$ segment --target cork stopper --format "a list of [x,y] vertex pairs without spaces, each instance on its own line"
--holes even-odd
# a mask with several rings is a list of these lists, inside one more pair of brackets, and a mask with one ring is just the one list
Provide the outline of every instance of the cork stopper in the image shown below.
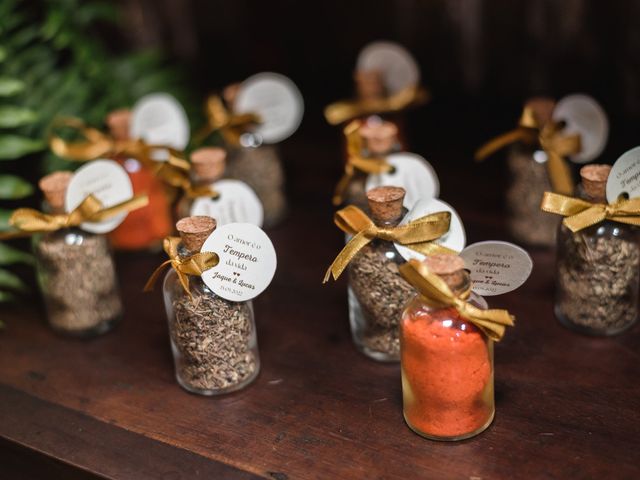
[[362,125],[359,131],[364,141],[366,148],[374,155],[381,155],[386,154],[392,150],[397,141],[398,128],[394,123],[383,121],[381,122],[367,122]]
[[128,140],[130,137],[129,132],[131,115],[131,111],[127,109],[120,109],[112,112],[107,115],[106,122],[112,137],[116,140]]
[[197,179],[206,182],[213,182],[221,178],[225,171],[226,157],[226,152],[223,148],[215,147],[205,147],[195,150],[191,155],[191,160],[193,171]]
[[240,82],[236,82],[227,86],[223,89],[222,96],[227,105],[232,108],[234,104],[241,86]]
[[529,108],[538,124],[542,126],[546,125],[552,118],[553,111],[555,107],[555,102],[552,98],[546,97],[534,97],[525,102],[525,108]]
[[39,187],[43,193],[46,201],[54,212],[64,211],[65,197],[68,185],[71,180],[73,173],[69,171],[58,171],[44,176],[39,182]]
[[366,194],[374,222],[387,223],[399,220],[402,215],[403,201],[406,193],[404,189],[400,187],[388,186],[384,186],[370,189]]
[[381,71],[377,70],[357,70],[354,74],[354,80],[358,97],[364,100],[378,99],[384,97],[386,93]]
[[195,253],[200,252],[202,246],[211,233],[215,230],[217,223],[215,219],[207,216],[190,216],[179,220],[176,224],[176,228],[178,231],[184,245],[190,252]]
[[606,184],[611,169],[611,165],[597,164],[592,164],[581,168],[580,173],[582,180],[582,185],[586,195],[595,201],[600,202],[604,202],[606,198]]
[[430,272],[440,276],[454,293],[459,294],[464,292],[470,288],[470,278],[469,274],[465,269],[465,264],[463,259],[459,255],[437,254],[426,258],[423,263]]

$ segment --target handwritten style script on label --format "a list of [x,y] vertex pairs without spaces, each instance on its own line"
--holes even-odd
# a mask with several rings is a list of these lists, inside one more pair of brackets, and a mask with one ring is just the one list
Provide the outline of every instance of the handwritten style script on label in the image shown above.
[[511,243],[498,241],[486,241],[473,244],[465,248],[460,255],[465,260],[465,266],[470,272],[474,292],[486,296],[498,295],[512,291],[520,287],[527,279],[532,271],[533,263],[527,252],[521,248]]
[[621,194],[626,193],[631,199],[640,196],[640,147],[636,147],[622,154],[614,164],[612,168],[607,181],[606,190],[607,201],[611,203],[615,202]]
[[203,273],[202,278],[206,285],[217,295],[231,301],[248,301],[260,294],[268,287],[275,273],[277,262],[275,249],[268,236],[257,226],[247,223],[231,223],[217,228],[204,243],[201,252],[216,252],[221,259],[217,266]]

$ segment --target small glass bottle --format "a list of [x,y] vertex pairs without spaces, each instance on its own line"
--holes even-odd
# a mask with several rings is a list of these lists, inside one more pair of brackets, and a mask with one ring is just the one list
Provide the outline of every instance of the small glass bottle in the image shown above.
[[[221,179],[224,174],[226,161],[226,151],[218,147],[205,147],[194,150],[190,157],[191,161],[192,186],[196,187],[204,187],[209,186]],[[191,210],[194,199],[185,193],[178,203],[176,207],[177,220],[191,215]]]
[[[217,296],[205,284],[200,276],[189,276],[190,297],[183,288],[175,271],[171,269],[166,275],[163,285],[164,297],[177,382],[187,391],[203,395],[218,395],[238,390],[250,384],[258,375],[260,368],[256,330],[252,302],[232,302]],[[210,217],[195,216],[183,218],[175,225],[182,239],[178,253],[183,259],[200,251],[204,242],[216,227],[216,221]]]
[[[531,246],[552,247],[556,244],[556,234],[560,220],[557,216],[547,214],[540,210],[540,202],[545,191],[552,191],[547,166],[547,156],[536,138],[532,143],[519,142],[510,148],[507,155],[507,163],[510,179],[506,194],[506,202],[508,210],[507,227],[513,237],[520,242]],[[555,103],[552,99],[544,98],[534,98],[527,102],[526,107],[531,109],[541,125],[552,120],[551,116]]]
[[[555,311],[556,317],[564,326],[582,333],[594,335],[615,335],[631,327],[637,322],[640,276],[640,247],[637,227],[606,220],[574,233],[561,223],[558,236],[557,271],[557,285]],[[594,165],[584,166],[580,172],[582,179],[582,198],[593,203],[606,203],[606,183],[611,167],[607,165]]]
[[[44,299],[49,325],[56,331],[70,336],[87,337],[99,335],[112,329],[122,317],[122,304],[119,292],[114,261],[106,235],[92,233],[73,227],[33,236],[33,244],[36,261],[36,276]],[[39,185],[43,192],[51,214],[64,214],[64,199],[66,190],[72,175],[71,172],[57,172],[46,176],[40,181]]]
[[[429,439],[449,441],[460,440],[474,436],[485,430],[491,423],[495,415],[494,389],[493,341],[469,321],[462,317],[455,308],[432,308],[420,296],[416,296],[408,305],[404,312],[400,323],[401,367],[403,398],[403,412],[406,423],[415,432]],[[437,274],[445,281],[453,293],[479,308],[486,309],[487,305],[483,298],[470,291],[471,284],[470,277],[461,258],[453,255],[435,255],[426,259],[425,263],[430,272]]]
[[[398,334],[398,325],[404,306],[415,293],[413,287],[400,275],[398,266],[405,262],[391,242],[379,239],[375,239],[359,251],[349,264],[348,269],[349,279],[348,296],[350,324],[353,341],[360,351],[371,358],[381,361],[398,361],[400,349]],[[403,207],[404,189],[397,187],[379,187],[368,191],[367,196],[369,201],[372,219],[378,227],[393,227],[398,225],[405,211]]]
[[[384,157],[399,150],[398,134],[398,130],[395,124],[382,120],[380,117],[372,116],[362,123],[358,131],[362,141],[362,150],[360,153],[363,158],[377,158]],[[368,174],[356,169],[355,173],[347,187],[344,196],[343,203],[346,205],[354,205],[364,210],[368,207],[366,192],[366,185]]]
[[[127,217],[109,236],[114,248],[118,250],[147,250],[156,251],[161,249],[163,239],[171,233],[172,226],[170,205],[165,187],[146,166],[136,159],[123,157],[114,159],[122,165],[129,175],[135,195],[146,194],[148,198],[148,205],[130,212]],[[112,137],[116,140],[123,141],[129,139],[129,127],[131,114],[130,110],[122,109],[109,114],[106,121]]]

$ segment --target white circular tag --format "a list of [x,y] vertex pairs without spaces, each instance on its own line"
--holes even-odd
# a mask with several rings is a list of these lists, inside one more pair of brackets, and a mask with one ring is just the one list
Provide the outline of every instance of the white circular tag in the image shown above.
[[[428,199],[419,199],[401,222],[401,226],[413,220],[429,214],[445,211],[451,212],[451,219],[449,231],[435,242],[441,245],[456,251],[461,251],[464,247],[466,243],[466,237],[463,224],[458,214],[450,205],[445,202],[435,198]],[[425,256],[405,246],[395,243],[394,244],[396,248],[402,257],[406,260],[415,259],[424,260]]]
[[[181,104],[171,95],[164,93],[153,93],[143,97],[136,102],[133,108],[130,129],[130,136],[135,139],[139,138],[150,144],[157,144],[171,147],[181,151],[187,146],[190,136],[190,128],[187,116]],[[155,160],[168,160],[167,151],[157,150],[153,156]]]
[[213,252],[218,254],[220,260],[218,265],[202,274],[203,282],[216,294],[230,301],[238,302],[251,300],[265,290],[271,282],[276,270],[277,262],[276,253],[273,245],[266,233],[256,226],[248,223],[231,223],[218,228],[207,238],[201,250],[203,252]]
[[501,241],[485,241],[470,245],[459,254],[465,260],[465,267],[470,271],[473,291],[484,296],[500,295],[517,289],[527,280],[531,273],[533,265],[532,259],[526,251],[517,245]]
[[241,181],[224,179],[217,182],[212,185],[213,189],[219,193],[219,197],[215,199],[204,197],[200,197],[195,199],[191,208],[190,215],[195,216],[208,216],[216,219],[218,226],[233,223],[250,223],[260,227],[262,226],[264,214],[263,207],[259,199],[253,190],[245,183]]
[[609,203],[615,202],[623,194],[627,194],[629,198],[633,198],[640,197],[640,147],[635,147],[619,157],[612,167],[606,185],[606,196]]
[[294,133],[300,125],[304,110],[304,105],[302,95],[294,83],[285,76],[270,72],[263,72],[246,79],[240,86],[234,104],[235,113],[256,113],[261,117],[261,123],[255,128],[255,133],[261,136],[265,143],[276,143],[284,140]]
[[358,57],[356,66],[357,70],[367,71],[370,70],[379,70],[382,74],[384,85],[391,94],[396,93],[401,90],[408,87],[418,85],[420,78],[420,71],[412,55],[403,47],[397,43],[385,41],[378,41],[366,45],[361,51]]
[[403,152],[390,155],[386,157],[387,162],[395,168],[390,172],[373,175],[369,175],[366,182],[366,191],[379,186],[399,186],[404,188],[406,192],[404,203],[405,207],[411,209],[418,200],[438,197],[439,193],[439,183],[437,175],[432,166],[422,157],[416,154]]
[[589,96],[582,94],[574,94],[565,97],[558,101],[553,112],[553,119],[557,121],[563,121],[567,124],[562,133],[571,134],[579,134],[581,141],[581,151],[569,158],[576,163],[586,163],[598,157],[602,152],[608,140],[609,127],[606,113],[596,100]]
[[[84,165],[75,172],[67,188],[65,199],[65,209],[68,214],[79,205],[88,195],[92,194],[101,202],[104,207],[110,207],[131,199],[133,195],[133,190],[130,178],[125,170],[115,161],[103,159],[98,159]],[[81,224],[81,228],[89,232],[100,234],[110,232],[123,222],[127,215],[126,211],[101,222],[85,222]]]

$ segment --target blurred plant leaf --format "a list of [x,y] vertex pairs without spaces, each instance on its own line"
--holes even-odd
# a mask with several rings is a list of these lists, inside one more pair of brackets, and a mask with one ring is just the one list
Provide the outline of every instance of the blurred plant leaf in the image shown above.
[[[16,300],[16,299],[15,295],[9,292],[4,291],[0,291],[0,303],[12,302]],[[1,319],[0,322],[0,329],[4,328],[5,326],[4,321],[3,323]]]
[[45,142],[38,139],[34,139],[22,136],[5,134],[0,136],[0,160],[11,160],[16,159],[31,153],[43,150],[46,146]]
[[25,83],[22,81],[14,78],[6,77],[0,77],[0,96],[12,96],[17,94],[23,91],[25,87]]
[[0,231],[10,229],[9,220],[14,210],[0,209]]
[[13,128],[34,123],[38,117],[37,113],[33,110],[22,107],[8,105],[4,106],[0,106],[0,128]]
[[0,199],[18,199],[26,197],[32,194],[34,190],[33,186],[28,182],[19,177],[12,175],[0,175]]
[[4,62],[4,61],[7,57],[7,51],[5,47],[0,46],[0,62]]
[[4,243],[0,243],[0,265],[11,265],[21,263],[29,265],[35,265],[35,260],[33,255],[18,249],[10,246]]
[[0,269],[0,288],[4,289],[8,289],[14,291],[23,293],[29,291],[28,286],[15,274],[5,269]]

